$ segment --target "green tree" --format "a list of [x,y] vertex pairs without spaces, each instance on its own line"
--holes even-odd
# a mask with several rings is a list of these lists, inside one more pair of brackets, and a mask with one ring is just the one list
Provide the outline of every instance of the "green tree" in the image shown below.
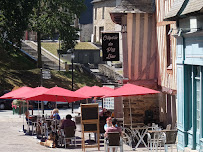
[[79,31],[78,27],[73,26],[74,22],[80,15],[85,8],[84,1],[85,0],[38,0],[38,2],[35,8],[34,9],[34,13],[30,19],[30,26],[32,30],[37,32],[38,53],[38,67],[42,67],[41,54],[41,35],[44,34],[48,34],[52,35],[54,30],[58,32],[60,37],[59,37],[62,42],[62,49],[66,50],[67,49],[73,48],[75,44],[78,37],[78,31]]
[[33,7],[36,3],[36,0],[1,0],[0,3],[0,45],[4,48],[6,48],[9,40],[12,44],[17,44],[19,47],[20,45],[20,41],[24,35],[24,31],[28,28],[28,24],[30,15],[32,13]]

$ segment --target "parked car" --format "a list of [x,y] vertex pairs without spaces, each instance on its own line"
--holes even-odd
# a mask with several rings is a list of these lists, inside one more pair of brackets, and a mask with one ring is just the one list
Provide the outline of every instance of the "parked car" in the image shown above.
[[56,102],[57,106],[58,107],[62,107],[60,108],[67,107],[69,108],[69,103],[67,102]]
[[[43,101],[45,109],[46,108],[51,109],[55,108],[55,104],[57,104],[57,107],[65,107],[65,106],[69,107],[69,103],[65,102],[57,102]],[[35,107],[39,106],[38,105],[38,101],[30,101],[29,103]],[[39,105],[41,108],[41,101],[39,101]]]
[[[55,104],[54,102],[44,101],[43,100],[44,106],[44,107],[50,109],[54,109],[52,108],[56,105]],[[40,107],[41,107],[41,105],[42,101],[33,101],[31,100],[30,99],[29,104],[35,106],[33,107],[38,107],[38,102]]]
[[[8,109],[12,109],[12,103],[13,99],[0,99],[0,108],[1,110]],[[7,90],[3,90],[5,91],[1,92],[0,96],[1,96],[11,91]]]

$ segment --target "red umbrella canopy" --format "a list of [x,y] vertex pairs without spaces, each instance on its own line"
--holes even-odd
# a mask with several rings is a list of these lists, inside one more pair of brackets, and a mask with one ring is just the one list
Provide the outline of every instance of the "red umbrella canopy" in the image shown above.
[[108,97],[112,97],[127,96],[143,95],[149,94],[153,94],[160,93],[159,91],[153,90],[145,87],[139,86],[132,84],[126,84],[122,86],[123,87],[118,88],[105,96],[104,97],[104,98]]
[[101,88],[111,91],[115,90],[114,89],[109,87],[104,86]]
[[42,87],[38,87],[34,88],[31,90],[25,93],[20,94],[15,97],[26,100],[31,97],[40,95],[45,92],[49,90],[48,88]]
[[28,98],[25,99],[28,100],[34,100],[45,101],[62,102],[70,102],[68,103],[72,102],[85,99],[90,97],[82,95],[66,89],[58,87],[54,87],[50,89],[49,90],[37,95],[31,96]]
[[91,87],[85,86],[81,88],[74,92],[78,93],[92,97],[101,97],[109,93],[109,90],[96,86]]
[[3,96],[0,97],[2,99],[17,99],[13,97],[19,95],[23,93],[24,94],[29,91],[33,89],[34,88],[23,86],[25,87],[21,87],[21,88],[15,90],[3,95]]

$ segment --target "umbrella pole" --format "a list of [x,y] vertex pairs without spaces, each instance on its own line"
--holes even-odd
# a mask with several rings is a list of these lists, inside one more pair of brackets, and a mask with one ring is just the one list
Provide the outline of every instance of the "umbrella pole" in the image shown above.
[[[18,132],[24,132],[24,108],[23,109],[23,129]],[[24,106],[24,102],[23,105]]]
[[86,99],[86,104],[88,104],[88,99]]
[[132,129],[132,117],[131,104],[131,98],[129,98],[129,102],[130,114],[131,127]]
[[24,130],[24,118],[25,114],[24,107],[24,101],[23,104],[23,132]]
[[41,101],[41,105],[42,115],[44,118],[44,103],[45,102]]
[[38,102],[38,115],[40,115],[39,110],[39,99]]
[[55,108],[57,108],[57,95],[56,97],[56,101]]
[[[125,127],[125,122],[124,111],[123,114],[123,127]],[[124,110],[123,98],[123,95],[121,98],[122,102],[122,106]]]
[[[30,132],[29,121],[29,115],[28,115],[28,132]],[[27,108],[28,114],[29,114],[29,111],[28,101],[26,101],[27,103]]]

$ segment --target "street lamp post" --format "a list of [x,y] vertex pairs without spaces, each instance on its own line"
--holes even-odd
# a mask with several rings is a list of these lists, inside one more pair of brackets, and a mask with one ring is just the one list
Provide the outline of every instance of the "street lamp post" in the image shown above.
[[[73,66],[74,56],[75,58],[73,50],[71,50],[71,56],[72,70],[72,91],[74,91],[74,85],[73,87],[74,80],[74,76],[73,69],[74,67]],[[74,103],[72,101],[72,112],[73,114],[73,109]]]
[[[68,52],[66,53],[71,54],[71,58],[72,70],[72,89],[70,90],[74,91],[74,84],[73,86],[74,82],[74,75],[73,70],[74,66],[73,68],[74,64],[73,66],[74,59],[75,55],[74,57],[74,53],[73,49],[70,49],[66,51]],[[74,104],[72,101],[72,112],[73,114],[73,110]]]

